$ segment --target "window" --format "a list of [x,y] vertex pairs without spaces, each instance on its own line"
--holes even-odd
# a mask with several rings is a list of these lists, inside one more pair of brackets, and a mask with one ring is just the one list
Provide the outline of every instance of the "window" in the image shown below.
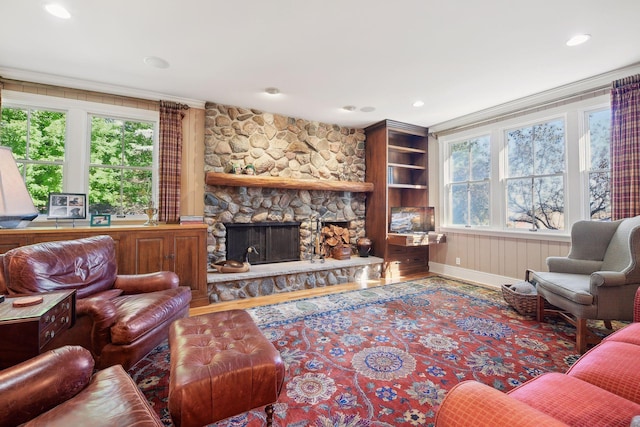
[[565,154],[565,138],[564,121],[560,119],[505,131],[507,154],[506,199],[507,205],[506,226],[513,228],[523,228],[560,230],[564,229],[564,209],[565,205],[564,190]]
[[602,109],[602,110],[586,112],[588,149],[588,183],[589,205],[589,218],[595,220],[611,220],[610,183],[610,147],[611,113],[610,109]]
[[129,121],[105,117],[94,116],[91,120],[91,142],[89,176],[89,211],[119,215],[140,215],[152,200],[152,175],[153,171],[154,123],[150,122]]
[[490,187],[489,183],[490,173],[490,140],[489,136],[470,139],[452,144],[450,156],[451,162],[451,188],[451,210],[450,215],[452,224],[468,226],[472,225],[483,226],[489,225],[489,201]]
[[114,218],[123,216],[144,216],[143,209],[154,200],[157,164],[156,148],[159,113],[155,111],[4,90],[2,94],[3,98],[0,137],[1,144],[11,147],[24,177],[35,204],[41,213],[47,213],[48,193],[52,192],[87,193],[89,213],[113,214]]
[[2,116],[0,132],[0,145],[10,147],[32,197],[34,204],[40,213],[47,213],[48,193],[62,191],[63,166],[64,162],[66,126],[66,116],[65,112],[50,111],[31,108],[12,108],[8,107],[2,109]]
[[503,120],[488,120],[486,125],[464,127],[458,132],[452,132],[439,137],[442,191],[440,197],[443,208],[441,226],[455,228],[457,232],[480,233],[527,233],[529,238],[549,239],[552,234],[561,240],[566,238],[571,224],[579,220],[610,220],[610,111],[608,94],[565,103],[559,102],[546,109],[538,108],[528,114],[506,113]]

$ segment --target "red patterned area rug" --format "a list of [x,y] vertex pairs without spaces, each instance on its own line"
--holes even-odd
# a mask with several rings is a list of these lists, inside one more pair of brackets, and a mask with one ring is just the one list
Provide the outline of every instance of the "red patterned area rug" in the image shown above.
[[[566,370],[578,356],[574,349],[574,328],[563,323],[539,323],[534,319],[521,316],[506,304],[499,292],[438,277],[430,277],[420,280],[259,307],[248,310],[267,337],[281,353],[286,366],[285,383],[274,413],[274,426],[303,427],[429,426],[433,424],[435,409],[450,388],[461,381],[472,379],[506,391],[544,372]],[[167,406],[167,392],[169,373],[169,351],[166,343],[157,348],[129,371],[167,427],[172,425]],[[218,427],[245,426],[264,426],[265,418],[263,407],[214,424]]]

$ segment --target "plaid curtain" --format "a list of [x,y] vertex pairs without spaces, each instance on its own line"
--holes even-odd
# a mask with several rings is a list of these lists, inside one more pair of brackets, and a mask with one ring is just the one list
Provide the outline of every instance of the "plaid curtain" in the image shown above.
[[189,107],[174,102],[160,101],[159,162],[159,202],[158,211],[159,221],[170,223],[178,223],[180,215],[181,158],[182,148],[182,119],[184,115],[181,110]]
[[611,109],[612,113],[611,128],[611,166],[612,170],[611,187],[612,219],[615,220],[640,215],[640,74],[612,82],[611,94]]

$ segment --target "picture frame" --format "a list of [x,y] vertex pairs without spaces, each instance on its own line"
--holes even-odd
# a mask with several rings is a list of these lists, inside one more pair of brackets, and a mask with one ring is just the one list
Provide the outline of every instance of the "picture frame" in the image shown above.
[[48,214],[47,219],[69,219],[73,220],[78,219],[86,219],[87,215],[86,198],[86,194],[80,193],[67,193],[55,192],[49,193]]
[[110,226],[111,220],[111,215],[109,214],[92,214],[91,217],[90,222],[90,226],[95,227],[106,226]]

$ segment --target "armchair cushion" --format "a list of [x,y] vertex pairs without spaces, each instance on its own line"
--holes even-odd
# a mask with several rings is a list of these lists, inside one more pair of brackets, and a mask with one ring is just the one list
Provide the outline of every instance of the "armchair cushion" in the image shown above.
[[640,352],[637,345],[616,341],[605,341],[590,350],[567,371],[568,375],[575,377],[636,403],[640,405],[640,371],[637,365],[637,359]]
[[[609,341],[614,341],[627,343],[637,345],[635,346],[640,346],[640,324],[640,320],[636,320],[635,322],[609,335],[603,339],[604,342]],[[637,293],[640,294],[640,288]]]
[[546,260],[547,267],[550,272],[557,272],[588,275],[595,271],[601,270],[602,260],[591,260],[575,259],[567,257],[548,257]]
[[552,292],[564,298],[579,304],[588,305],[593,304],[593,296],[589,291],[590,279],[588,275],[560,273],[549,272],[547,273],[542,273],[534,272],[534,278],[537,284],[541,284]]
[[155,326],[172,320],[176,313],[189,304],[191,297],[190,293],[184,292],[184,288],[175,288],[160,292],[155,292],[131,295],[124,295],[115,299],[114,303],[116,307],[117,317],[111,329],[111,340],[113,344],[129,344],[140,338]]
[[602,261],[609,246],[609,242],[621,223],[621,221],[602,222],[598,221],[584,221],[576,221],[571,228],[571,236],[572,246],[568,258],[582,260]]
[[126,294],[131,294],[151,292],[168,289],[177,288],[179,285],[179,279],[176,273],[168,271],[160,271],[152,273],[131,275],[117,275],[114,284],[114,288],[120,290]]
[[547,373],[528,381],[523,385],[510,391],[508,395],[569,425],[580,426],[611,425],[626,425],[633,416],[640,413],[640,405],[575,377],[559,373]]
[[568,425],[553,418],[548,415],[521,402],[508,395],[477,381],[468,380],[454,386],[447,394],[440,406],[436,415],[435,424],[440,427],[458,427],[462,426],[485,427],[537,427],[541,426],[552,427]]
[[11,249],[4,254],[4,266],[7,285],[10,294],[46,292],[77,289],[77,298],[82,298],[103,291],[111,289],[116,278],[117,268],[114,243],[112,238],[108,236],[98,236],[83,239],[64,241],[64,252],[60,251],[61,242],[47,242]]

